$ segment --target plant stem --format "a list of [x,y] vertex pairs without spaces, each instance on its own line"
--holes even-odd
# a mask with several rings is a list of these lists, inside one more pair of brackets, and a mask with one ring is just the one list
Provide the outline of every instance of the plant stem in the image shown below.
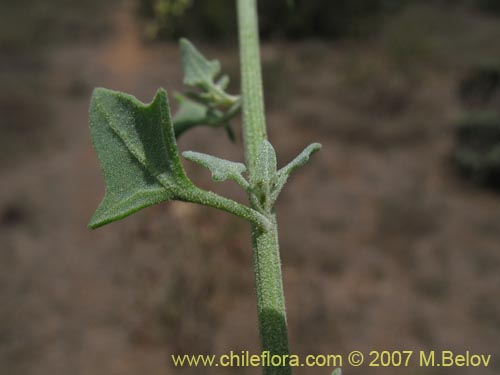
[[238,0],[238,16],[240,47],[241,78],[243,109],[243,132],[247,167],[251,176],[254,170],[254,165],[259,146],[267,137],[264,109],[264,102],[262,82],[258,26],[257,7],[256,0]]
[[[272,227],[269,231],[265,232],[260,231],[254,228],[252,232],[252,241],[257,299],[257,306],[262,352],[269,351],[271,356],[276,355],[284,356],[289,354],[288,335],[282,279],[278,237],[278,229],[275,215],[271,215]],[[264,367],[264,375],[287,375],[291,374],[291,368],[287,365],[280,367]]]
[[[282,279],[276,217],[273,212],[265,212],[272,224],[270,230],[262,231],[254,226],[252,232],[252,241],[257,299],[257,307],[262,351],[269,351],[271,355],[289,355],[288,333]],[[240,56],[242,83],[243,122],[243,131],[245,150],[245,157],[250,178],[255,174],[255,163],[260,144],[267,138],[264,109],[258,28],[257,5],[256,0],[237,0],[240,47]],[[287,364],[281,367],[264,366],[264,375],[291,375],[291,369]]]
[[182,200],[187,202],[196,203],[228,212],[245,219],[252,223],[252,225],[262,231],[266,231],[272,228],[272,221],[264,215],[254,209],[227,198],[221,196],[212,192],[201,189],[195,186],[191,186],[183,190],[182,195],[177,199]]

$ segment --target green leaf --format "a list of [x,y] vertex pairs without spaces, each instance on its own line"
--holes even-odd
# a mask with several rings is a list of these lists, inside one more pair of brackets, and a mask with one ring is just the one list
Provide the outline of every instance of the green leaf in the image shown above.
[[301,153],[288,164],[284,167],[279,170],[277,174],[276,182],[273,190],[271,194],[271,203],[274,204],[279,194],[286,183],[289,177],[293,171],[300,167],[305,165],[309,160],[310,156],[321,149],[321,144],[317,143],[313,143],[305,148]]
[[225,181],[229,179],[234,181],[241,185],[244,189],[248,188],[248,183],[242,175],[246,171],[246,167],[243,163],[234,162],[209,155],[191,151],[188,151],[181,153],[186,159],[203,166],[210,170],[212,174],[212,179],[217,182]]
[[161,202],[181,198],[183,192],[193,187],[192,183],[187,178],[180,162],[169,112],[166,92],[160,89],[150,104],[143,104],[132,96],[115,91],[99,88],[93,92],[90,108],[90,128],[93,145],[99,158],[106,182],[105,196],[91,220],[89,224],[89,228],[96,228],[125,217],[145,207]]
[[268,190],[273,183],[276,178],[276,171],[277,167],[276,162],[276,153],[272,144],[269,141],[265,140],[260,145],[255,166],[255,173],[253,181],[255,185],[265,185],[267,186],[266,190]]
[[331,375],[342,375],[342,371],[341,368],[338,368],[334,370]]
[[220,72],[221,69],[220,62],[216,60],[209,61],[201,54],[191,42],[186,39],[181,39],[180,42],[181,54],[185,77],[184,78],[184,82],[186,85],[198,87],[206,90],[211,84],[212,86],[216,77]]
[[284,167],[279,170],[278,175],[279,177],[284,176],[288,177],[290,174],[298,168],[305,165],[309,160],[310,156],[314,153],[320,150],[322,146],[318,143],[313,143],[305,148],[301,153],[288,164]]
[[250,221],[262,230],[268,230],[271,224],[265,216],[253,209],[234,201],[196,187],[187,177],[180,162],[167,100],[167,96],[165,90],[159,90],[150,104],[144,104],[127,94],[99,88],[94,91],[90,107],[90,128],[93,145],[99,158],[106,182],[106,190],[104,198],[89,223],[89,228],[96,228],[125,217],[143,208],[163,201],[178,200],[195,203],[223,210]]
[[181,105],[179,113],[174,117],[174,123],[176,136],[180,136],[184,132],[189,129],[199,125],[209,125],[213,127],[224,127],[230,139],[234,141],[234,135],[229,126],[229,121],[241,110],[241,101],[239,96],[231,95],[225,91],[230,82],[229,76],[223,75],[216,80],[221,70],[220,63],[216,60],[211,61],[205,58],[196,48],[193,44],[186,39],[180,39],[180,45],[184,74],[184,83],[196,89],[185,92],[185,96],[178,95],[177,99],[179,100]]
[[208,109],[206,106],[188,98],[178,93],[175,97],[179,103],[179,108],[175,115],[173,119],[174,127],[175,134],[176,138],[180,137],[183,133],[193,127],[206,124],[207,122]]
[[189,123],[190,124],[198,124],[202,123],[206,120],[208,109],[206,106],[188,98],[180,94],[176,94],[175,97],[179,104],[179,108],[175,115],[173,119],[174,124],[174,128],[179,124]]
[[224,127],[230,140],[234,142],[234,135],[228,121],[234,115],[231,113],[224,113],[217,109],[208,107],[181,94],[176,94],[175,98],[176,98],[180,105],[173,119],[175,135],[177,139],[186,131],[194,127],[205,125],[213,127]]
[[274,149],[270,142],[265,139],[260,145],[255,163],[254,173],[251,177],[251,186],[253,193],[253,197],[251,197],[253,204],[259,206],[265,211],[269,211],[271,207],[270,201],[269,199],[276,180],[277,168],[276,154]]
[[256,184],[263,183],[267,183],[273,181],[276,175],[277,167],[276,154],[274,148],[270,142],[265,139],[261,144],[257,155],[254,180]]
[[230,81],[230,79],[228,75],[224,75],[217,81],[216,85],[222,89],[222,90],[226,90],[229,85]]

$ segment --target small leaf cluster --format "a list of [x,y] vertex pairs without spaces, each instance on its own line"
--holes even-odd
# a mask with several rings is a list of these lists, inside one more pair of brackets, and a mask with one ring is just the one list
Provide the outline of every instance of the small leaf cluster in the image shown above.
[[277,161],[275,149],[269,141],[264,140],[259,148],[258,155],[256,162],[256,173],[251,177],[250,182],[251,187],[249,196],[253,206],[258,208],[262,212],[271,212],[272,209],[281,191],[292,172],[301,166],[306,164],[312,154],[319,150],[322,146],[318,143],[314,143],[305,148],[297,157],[288,164],[279,170],[277,170]]
[[219,76],[221,72],[221,66],[219,61],[206,59],[196,48],[193,44],[186,39],[181,39],[180,44],[181,54],[184,71],[184,84],[190,88],[183,94],[177,94],[176,98],[179,103],[179,109],[174,118],[175,133],[177,137],[190,128],[201,125],[207,125],[213,127],[224,127],[230,139],[234,141],[234,134],[230,126],[230,120],[241,111],[241,101],[239,96],[229,94],[226,90],[230,82],[229,75]]
[[[249,195],[250,207],[198,187],[188,178],[181,163],[176,139],[180,134],[178,128],[184,123],[216,125],[226,124],[228,113],[234,114],[232,108],[241,106],[240,98],[226,93],[228,79],[224,76],[217,80],[221,65],[216,61],[210,61],[201,55],[189,41],[181,40],[181,48],[186,84],[196,90],[179,97],[182,104],[174,119],[171,118],[167,94],[162,88],[158,91],[151,103],[145,104],[130,95],[102,88],[95,89],[90,103],[90,129],[93,146],[98,156],[104,175],[106,186],[104,198],[89,223],[89,228],[95,228],[123,218],[143,208],[162,202],[176,200],[196,203],[220,209],[234,214],[247,220],[265,232],[271,225],[270,215],[276,200],[291,173],[308,161],[311,155],[322,147],[316,143],[309,146],[286,166],[278,170],[275,150],[267,140],[262,142],[256,162],[255,173],[246,177],[247,167],[243,164],[188,150],[182,154],[185,158],[210,170],[213,180],[217,182],[232,180],[242,187]],[[227,113],[222,112],[220,108],[229,108]]]

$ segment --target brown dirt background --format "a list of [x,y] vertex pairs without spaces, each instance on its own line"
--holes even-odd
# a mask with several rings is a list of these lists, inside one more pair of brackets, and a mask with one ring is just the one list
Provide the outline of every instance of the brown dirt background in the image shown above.
[[[490,368],[417,369],[345,368],[345,374],[413,374],[494,375],[500,373],[500,195],[460,180],[449,161],[454,142],[454,124],[461,111],[456,95],[457,82],[471,63],[500,57],[500,25],[497,19],[458,11],[450,13],[433,7],[416,6],[387,22],[382,33],[368,40],[343,42],[306,41],[264,43],[263,59],[270,138],[276,147],[280,165],[291,159],[308,143],[320,140],[324,149],[291,179],[278,203],[284,280],[292,349],[297,354],[400,349],[472,351],[494,355]],[[177,46],[171,43],[144,43],[130,7],[119,2],[85,18],[90,23],[102,18],[110,26],[64,43],[4,49],[1,57],[0,122],[0,374],[13,375],[259,374],[259,369],[173,369],[169,356],[174,353],[223,353],[242,350],[259,351],[249,234],[246,222],[214,210],[181,203],[162,204],[96,231],[86,230],[86,224],[103,194],[103,181],[89,138],[87,120],[89,93],[97,85],[131,93],[148,102],[158,87],[182,91],[182,75]],[[180,150],[192,149],[242,161],[241,144],[232,145],[218,130],[198,129],[180,139]],[[237,83],[238,57],[234,45],[200,44],[206,55],[220,58]],[[206,172],[185,162],[189,175],[202,186],[243,201],[243,196],[231,183],[214,186]],[[329,374],[330,368],[297,369],[296,374]]]

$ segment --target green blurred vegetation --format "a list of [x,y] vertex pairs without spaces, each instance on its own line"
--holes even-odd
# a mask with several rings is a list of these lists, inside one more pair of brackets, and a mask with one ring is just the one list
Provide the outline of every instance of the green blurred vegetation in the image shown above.
[[500,13],[500,1],[496,0],[474,0],[476,1],[479,8],[480,9],[487,12],[498,13]]
[[138,8],[139,12],[146,20],[145,33],[147,37],[153,39],[157,38],[161,39],[178,38],[184,35],[197,36],[201,36],[208,39],[220,38],[221,36],[235,34],[236,30],[235,13],[234,5],[225,0],[197,1],[193,0],[138,0]]
[[[500,12],[500,2],[496,0],[457,0],[453,1],[441,0],[334,0],[296,0],[292,2],[284,0],[268,0],[259,2],[260,22],[261,33],[263,38],[275,37],[298,38],[320,37],[325,38],[336,38],[348,36],[368,36],[379,29],[383,20],[409,4],[429,4],[447,8],[466,7],[494,14]],[[198,0],[137,0],[139,12],[146,20],[145,34],[150,38],[169,39],[187,35],[208,39],[228,39],[236,36],[235,6],[233,1],[223,0],[202,1]]]
[[459,88],[459,98],[465,110],[465,114],[458,124],[457,129],[457,146],[454,153],[454,161],[464,176],[478,183],[491,186],[500,189],[500,65],[486,64],[470,70],[460,83]]
[[500,189],[500,112],[487,112],[470,112],[462,119],[458,126],[458,146],[454,155],[454,160],[464,176],[480,184],[487,185]]
[[[315,36],[328,37],[337,37],[348,35],[365,34],[376,27],[383,15],[400,7],[411,0],[338,0],[334,1],[316,0],[295,0],[291,3],[285,0],[268,0],[259,2],[260,22],[261,31],[263,37],[285,36],[289,38],[311,37]],[[169,38],[188,35],[211,39],[230,38],[236,36],[235,11],[234,3],[227,0],[198,1],[194,0],[138,0],[140,13],[148,19],[147,28],[147,33],[149,37]]]

